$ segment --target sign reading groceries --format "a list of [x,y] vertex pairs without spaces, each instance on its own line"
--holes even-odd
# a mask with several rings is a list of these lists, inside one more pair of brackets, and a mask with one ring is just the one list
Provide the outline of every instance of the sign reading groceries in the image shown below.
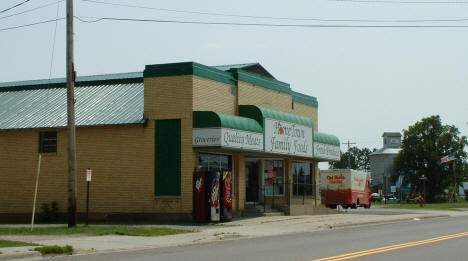
[[308,157],[312,157],[312,129],[311,127],[269,118],[265,118],[265,123],[264,127],[265,133],[265,151],[268,152],[293,155]]
[[193,147],[201,147],[220,146],[224,147],[241,149],[256,150],[263,151],[263,134],[259,133],[252,132],[240,130],[231,129],[223,128],[193,128]]

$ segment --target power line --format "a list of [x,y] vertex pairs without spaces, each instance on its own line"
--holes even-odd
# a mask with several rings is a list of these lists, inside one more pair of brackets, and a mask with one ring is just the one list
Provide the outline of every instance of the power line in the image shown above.
[[[111,21],[145,22],[164,23],[189,24],[212,25],[221,25],[244,26],[276,27],[287,27],[310,28],[467,28],[468,25],[371,25],[333,24],[283,24],[261,23],[248,23],[226,22],[216,22],[194,21],[172,20],[146,19],[125,18],[109,17],[87,17],[83,16],[79,17],[75,16],[76,19],[83,22],[90,23],[94,23],[106,20]],[[95,19],[93,20],[85,20],[87,19]]]
[[50,78],[51,80],[53,62],[55,49],[56,37],[57,28],[60,5],[60,2],[57,2],[56,18],[54,30],[52,42],[51,58],[50,62],[49,71],[49,84],[50,82]]
[[3,13],[15,8],[24,4],[30,1],[31,0],[26,0],[13,6],[6,9],[0,11],[0,13]]
[[333,19],[311,18],[302,18],[284,17],[262,16],[245,15],[235,14],[216,13],[181,10],[174,9],[156,8],[147,6],[135,5],[122,4],[92,0],[80,0],[85,2],[116,6],[151,10],[171,12],[192,14],[231,17],[243,18],[262,19],[282,20],[297,21],[309,21],[332,22],[378,22],[387,23],[394,22],[398,23],[409,22],[451,22],[468,21],[468,18],[454,19],[421,19],[391,20],[369,19]]
[[0,28],[0,31],[4,31],[16,29],[21,28],[37,25],[42,24],[53,22],[66,19],[63,16],[62,18],[47,20],[34,23],[27,24],[11,27],[4,28]]
[[[468,25],[352,25],[340,24],[336,25],[330,24],[279,24],[257,23],[243,23],[221,22],[188,21],[176,20],[167,20],[145,19],[122,18],[110,17],[79,17],[75,16],[75,18],[82,22],[89,23],[94,23],[107,20],[112,21],[144,22],[163,23],[190,24],[206,25],[245,26],[270,27],[285,27],[308,28],[468,28]],[[6,28],[0,28],[0,31],[4,31],[27,27],[52,22],[59,21],[65,19],[64,17],[60,18],[48,20]],[[94,20],[85,20],[88,19],[96,19]]]
[[64,1],[65,0],[62,0],[55,2],[44,5],[34,8],[19,12],[12,14],[6,16],[0,17],[0,19],[2,19],[14,16],[19,15],[33,11],[47,7]]
[[387,1],[381,0],[383,1],[375,0],[327,0],[329,1],[340,2],[369,3],[374,3],[393,4],[468,4],[468,1]]
[[356,145],[356,143],[354,142],[350,142],[349,138],[347,143],[343,142],[344,145],[347,145],[348,149],[348,169],[351,169],[351,161],[350,146],[352,145]]

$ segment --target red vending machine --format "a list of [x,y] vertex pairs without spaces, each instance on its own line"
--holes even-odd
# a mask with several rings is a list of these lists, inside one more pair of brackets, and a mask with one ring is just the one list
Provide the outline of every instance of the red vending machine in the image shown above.
[[207,203],[206,177],[206,176],[205,172],[195,172],[194,175],[194,220],[197,222],[207,222],[209,221]]
[[231,221],[232,217],[232,173],[228,171],[224,171],[222,174],[221,196],[221,204],[222,202],[221,209],[222,209],[221,213],[221,217],[222,221]]
[[209,215],[209,219],[212,221],[220,221],[220,199],[219,201],[220,195],[220,176],[219,172],[213,171],[207,173],[207,185],[206,187],[207,191]]

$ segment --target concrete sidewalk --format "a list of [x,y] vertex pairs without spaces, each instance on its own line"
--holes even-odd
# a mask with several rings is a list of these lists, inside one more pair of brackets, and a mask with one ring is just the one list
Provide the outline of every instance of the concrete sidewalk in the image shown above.
[[[184,229],[191,229],[197,232],[192,233],[153,237],[123,236],[118,235],[96,236],[73,235],[45,236],[36,236],[0,235],[0,239],[12,240],[37,243],[43,245],[73,245],[76,254],[85,254],[101,252],[107,252],[124,251],[177,246],[224,240],[268,236],[325,230],[348,226],[404,221],[412,221],[425,218],[431,218],[449,216],[468,216],[468,211],[442,211],[420,210],[409,210],[406,214],[390,215],[368,215],[344,213],[327,215],[303,216],[278,216],[247,218],[242,218],[215,226],[183,226]],[[30,251],[35,247],[15,247],[13,248],[0,248],[0,260],[22,259],[35,260],[43,258],[35,251]],[[168,225],[168,227],[182,227]]]

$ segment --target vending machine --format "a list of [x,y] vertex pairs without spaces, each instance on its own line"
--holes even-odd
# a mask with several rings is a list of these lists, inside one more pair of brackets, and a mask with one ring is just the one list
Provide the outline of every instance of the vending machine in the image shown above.
[[224,221],[230,221],[232,218],[232,173],[229,171],[223,171],[222,176],[221,197],[221,220]]
[[194,175],[194,220],[197,222],[208,222],[209,220],[208,211],[206,181],[206,172],[195,172]]
[[209,215],[209,219],[212,221],[220,221],[220,173],[216,171],[211,171],[207,173],[206,181],[207,186],[206,187],[207,191]]

